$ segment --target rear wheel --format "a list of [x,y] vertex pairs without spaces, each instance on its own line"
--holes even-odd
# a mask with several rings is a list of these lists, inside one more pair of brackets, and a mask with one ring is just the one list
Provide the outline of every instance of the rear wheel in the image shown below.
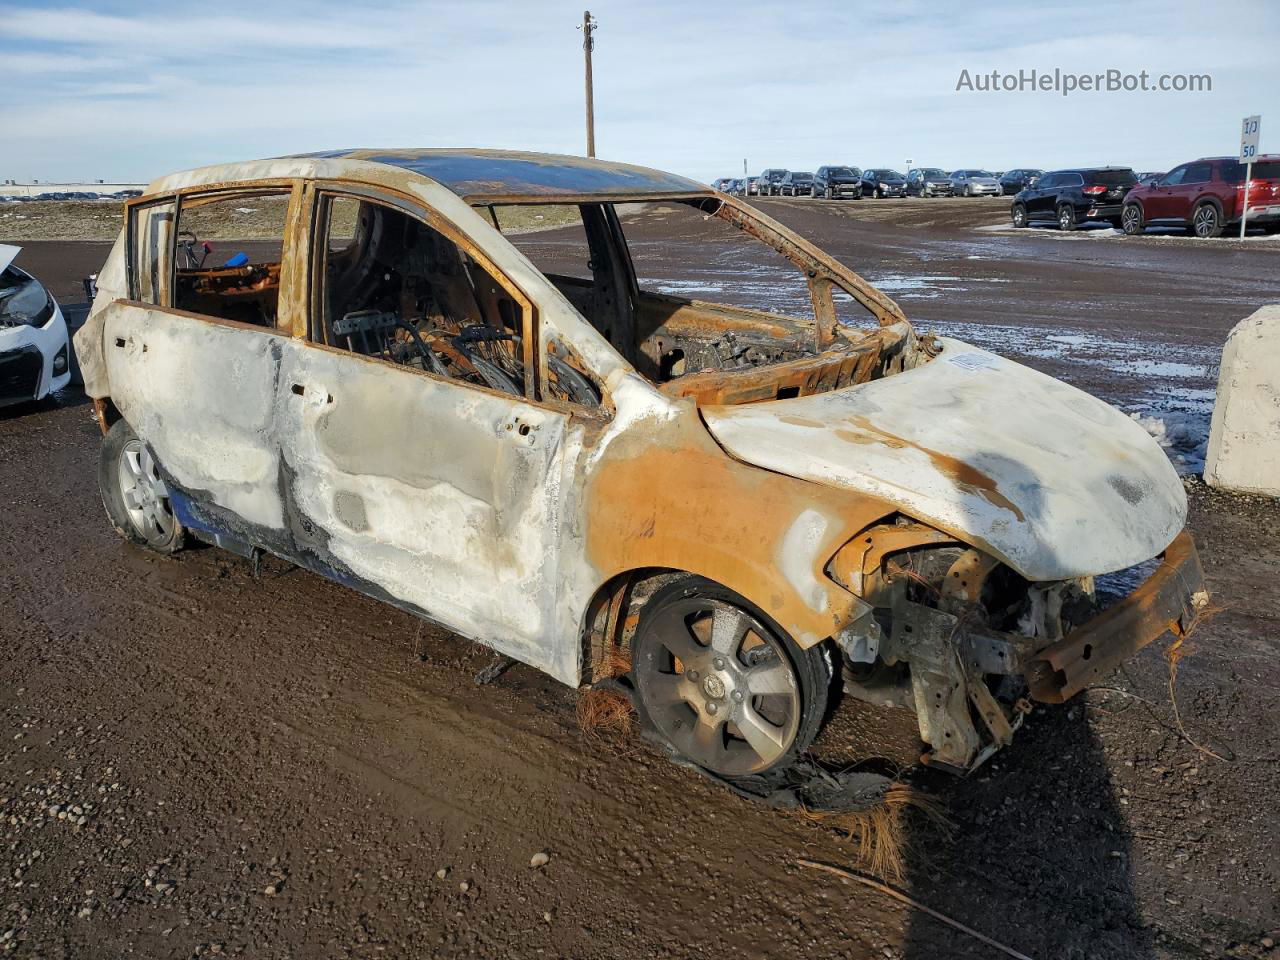
[[1057,215],[1057,221],[1060,230],[1069,231],[1076,229],[1077,223],[1074,207],[1069,204],[1062,204],[1058,206]]
[[631,652],[639,718],[679,754],[722,778],[781,775],[794,764],[816,735],[825,711],[831,674],[828,657],[821,647],[802,650],[764,614],[734,592],[703,578],[688,576],[660,588],[642,609]]
[[1011,215],[1014,228],[1023,228],[1027,226],[1027,211],[1025,206],[1020,203],[1015,203],[1012,208]]
[[1205,239],[1219,237],[1223,231],[1222,217],[1216,205],[1208,201],[1199,205],[1192,214],[1192,231],[1196,237]]
[[1121,227],[1126,235],[1141,235],[1145,230],[1145,221],[1142,208],[1136,203],[1124,204],[1121,216]]
[[109,519],[120,534],[132,542],[163,554],[170,554],[182,548],[185,532],[171,509],[169,493],[148,447],[134,432],[127,422],[121,419],[114,424],[104,439],[99,461],[99,483],[104,506]]

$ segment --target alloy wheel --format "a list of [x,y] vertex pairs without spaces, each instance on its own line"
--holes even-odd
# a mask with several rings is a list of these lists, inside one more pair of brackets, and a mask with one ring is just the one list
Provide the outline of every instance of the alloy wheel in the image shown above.
[[130,521],[136,532],[148,541],[164,541],[173,537],[176,521],[171,508],[168,491],[160,477],[157,467],[148,449],[139,439],[132,439],[125,444],[118,461],[118,472],[121,495]]
[[632,664],[638,693],[655,728],[679,752],[697,764],[724,776],[743,776],[765,770],[778,761],[794,744],[801,723],[802,705],[799,680],[783,644],[767,627],[745,610],[717,598],[690,596],[667,604],[646,624]]
[[1218,235],[1218,215],[1216,207],[1209,203],[1204,203],[1194,212],[1193,225],[1195,235],[1200,238],[1211,238]]

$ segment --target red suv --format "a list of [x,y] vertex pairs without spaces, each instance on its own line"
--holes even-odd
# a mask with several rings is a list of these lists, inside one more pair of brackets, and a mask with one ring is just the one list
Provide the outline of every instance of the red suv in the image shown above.
[[[1150,225],[1174,225],[1188,227],[1198,238],[1218,237],[1228,225],[1239,223],[1244,208],[1245,192],[1245,166],[1234,157],[1204,158],[1181,165],[1150,183],[1135,187],[1125,197],[1120,223],[1127,235],[1141,234]],[[1248,200],[1249,208],[1248,222],[1262,227],[1269,233],[1280,231],[1280,155],[1262,155],[1253,164]]]

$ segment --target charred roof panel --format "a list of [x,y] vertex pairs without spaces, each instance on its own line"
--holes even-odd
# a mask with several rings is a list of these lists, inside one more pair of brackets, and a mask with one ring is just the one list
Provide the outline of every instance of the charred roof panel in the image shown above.
[[651,168],[573,156],[511,151],[456,149],[348,149],[313,153],[302,156],[323,159],[352,159],[391,165],[428,177],[472,203],[565,197],[586,197],[617,198],[711,194],[711,190],[704,184]]

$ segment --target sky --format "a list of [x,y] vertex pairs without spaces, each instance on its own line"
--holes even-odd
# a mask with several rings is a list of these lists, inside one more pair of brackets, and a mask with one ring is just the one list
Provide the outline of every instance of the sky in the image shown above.
[[[1237,153],[1242,117],[1263,114],[1261,150],[1280,153],[1280,6],[1275,0],[1080,2],[767,2],[589,0],[599,25],[594,59],[597,155],[708,179],[771,167],[809,170],[823,164],[1011,168],[1115,163],[1158,172],[1199,156]],[[304,2],[198,5],[142,0],[65,5],[0,2],[0,179],[132,182],[195,166],[341,147],[470,146],[585,154],[581,6],[535,0],[394,3]],[[1193,92],[986,92],[956,89],[963,75],[1031,71],[1075,73],[1209,74],[1213,89]]]

